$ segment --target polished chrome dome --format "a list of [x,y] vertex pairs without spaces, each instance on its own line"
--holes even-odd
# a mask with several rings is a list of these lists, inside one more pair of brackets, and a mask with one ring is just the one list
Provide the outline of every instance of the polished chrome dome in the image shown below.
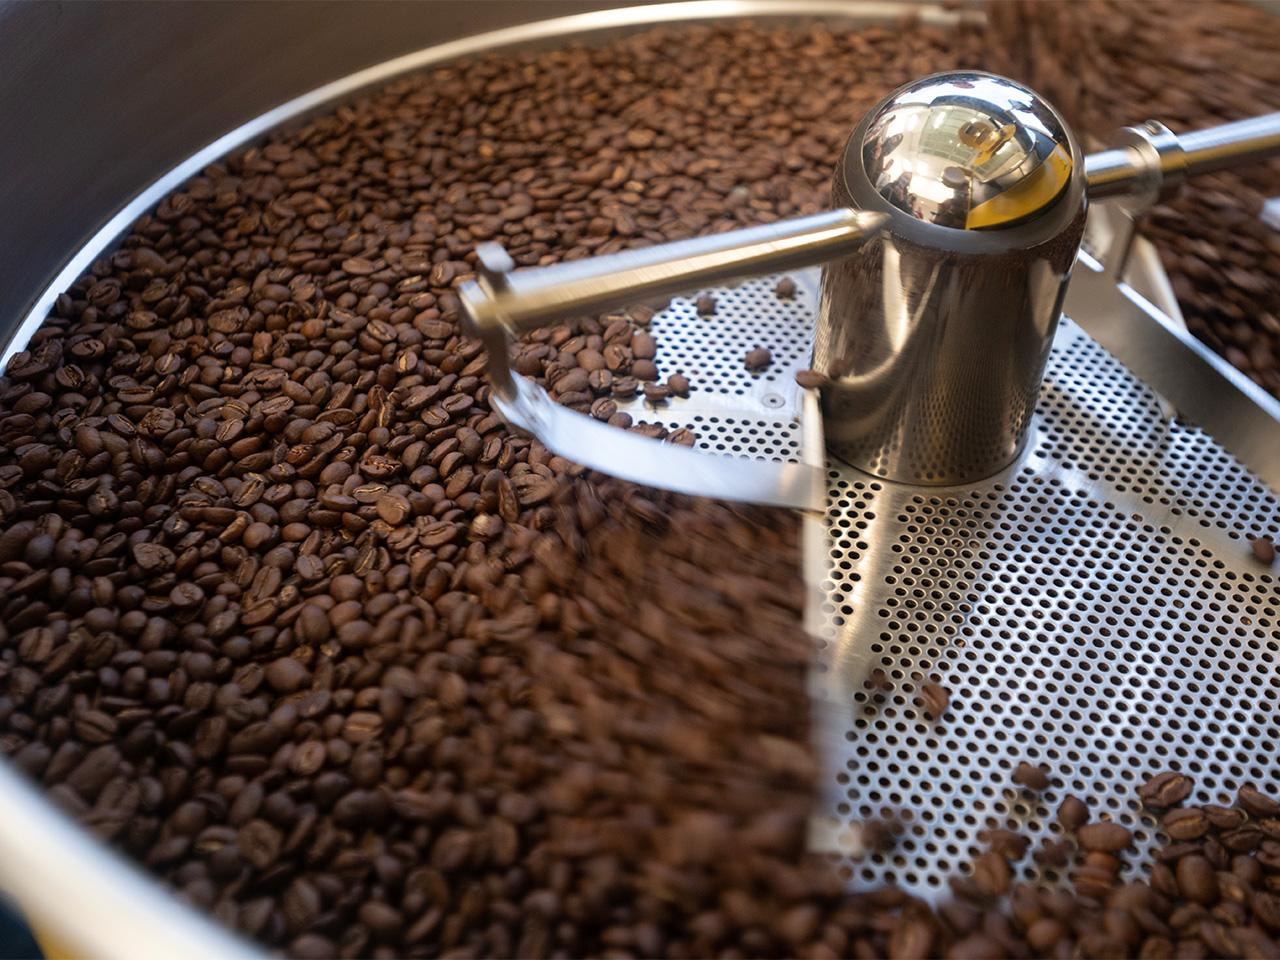
[[894,206],[923,221],[959,229],[994,228],[1031,219],[1049,209],[1065,191],[1074,168],[1069,134],[1056,112],[1034,92],[1008,79],[980,72],[957,72],[931,76],[898,89],[877,107],[868,123],[862,145],[862,158],[868,178],[876,191]]

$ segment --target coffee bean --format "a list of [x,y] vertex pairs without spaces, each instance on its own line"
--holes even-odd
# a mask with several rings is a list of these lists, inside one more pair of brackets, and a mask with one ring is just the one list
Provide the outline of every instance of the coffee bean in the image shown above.
[[695,302],[695,308],[698,315],[707,316],[714,314],[717,306],[716,301],[712,296],[704,294],[698,297]]
[[1138,793],[1144,804],[1155,809],[1162,809],[1176,805],[1190,795],[1194,785],[1190,777],[1173,771],[1167,771],[1153,776],[1139,788]]
[[1210,827],[1208,818],[1203,811],[1197,808],[1182,809],[1172,810],[1165,815],[1162,821],[1162,826],[1165,832],[1173,839],[1177,841],[1186,841],[1198,839],[1206,834]]
[[1073,795],[1067,795],[1060,804],[1057,813],[1058,822],[1067,832],[1073,832],[1088,821],[1088,809],[1086,804],[1081,800]]
[[666,385],[672,395],[680,397],[688,397],[690,392],[690,385],[689,380],[682,374],[676,373],[669,376]]
[[780,299],[787,300],[792,299],[796,295],[797,287],[795,281],[788,277],[784,277],[779,280],[774,289],[775,295]]
[[670,398],[670,391],[668,387],[664,385],[653,383],[645,383],[643,390],[646,401],[652,404],[659,404],[664,403]]
[[872,670],[864,684],[867,689],[873,690],[884,693],[890,692],[893,688],[893,684],[888,675],[882,668],[876,668]]
[[1205,857],[1198,855],[1190,855],[1182,858],[1178,861],[1175,872],[1179,893],[1197,903],[1210,905],[1218,900],[1219,888],[1216,874],[1212,866]]
[[1280,816],[1280,802],[1264,794],[1251,784],[1247,784],[1239,788],[1236,802],[1251,816],[1260,818]]
[[1006,829],[992,829],[987,831],[979,838],[985,840],[993,851],[1010,862],[1015,862],[1025,856],[1031,842],[1029,837]]
[[749,371],[756,372],[761,371],[769,366],[772,361],[772,357],[771,353],[768,349],[761,347],[756,347],[749,351],[744,358],[744,364]]
[[[656,364],[650,360],[638,360],[632,364],[631,374],[636,380],[645,381],[655,381],[658,377],[658,372]],[[617,387],[615,385],[615,393],[618,393]],[[626,394],[617,394],[623,396]]]
[[642,330],[638,330],[632,335],[630,344],[632,355],[639,360],[653,360],[657,354],[657,344],[652,335]]
[[973,865],[973,878],[979,889],[986,895],[990,897],[1000,896],[1007,892],[1011,884],[1012,876],[1008,863],[1001,855],[992,850],[977,857]]
[[264,671],[265,678],[270,686],[279,693],[293,693],[307,685],[310,680],[310,674],[306,667],[298,660],[292,657],[281,657],[271,662]]
[[1276,551],[1272,538],[1264,536],[1252,539],[1250,543],[1252,553],[1255,559],[1263,565],[1269,567],[1273,565],[1276,557]]
[[617,406],[616,402],[606,397],[601,397],[592,403],[590,410],[591,416],[598,420],[609,421],[617,412]]
[[798,385],[806,389],[820,389],[828,385],[829,379],[824,375],[814,370],[807,369],[798,371],[795,375],[795,379]]
[[946,711],[950,702],[950,695],[948,690],[940,684],[933,682],[925,682],[920,689],[919,700],[922,708],[927,716],[932,719],[939,719]]
[[1050,786],[1051,780],[1047,771],[1040,767],[1021,761],[1015,769],[1011,777],[1014,782],[1030,790],[1038,792],[1046,789]]
[[1113,852],[1123,851],[1132,845],[1132,836],[1129,830],[1121,825],[1111,822],[1094,822],[1081,827],[1076,832],[1077,841],[1086,850],[1092,851]]

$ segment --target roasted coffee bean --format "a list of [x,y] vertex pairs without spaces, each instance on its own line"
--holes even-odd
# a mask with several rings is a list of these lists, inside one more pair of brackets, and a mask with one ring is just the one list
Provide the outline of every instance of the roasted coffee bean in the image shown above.
[[1009,861],[1015,862],[1025,855],[1030,845],[1030,838],[1026,836],[1007,829],[998,828],[985,831],[979,838],[986,841],[992,850]]
[[770,351],[763,347],[757,347],[747,352],[743,362],[747,369],[753,372],[758,372],[768,367],[772,361],[772,356]]
[[1175,809],[1166,814],[1162,821],[1162,828],[1174,841],[1188,841],[1197,839],[1204,836],[1208,832],[1210,825],[1208,818],[1203,810],[1196,808]]
[[797,288],[795,281],[789,277],[782,277],[775,286],[774,291],[775,295],[780,299],[788,300],[793,298],[796,294]]
[[1275,545],[1270,537],[1265,536],[1252,539],[1250,545],[1253,557],[1261,564],[1269,567],[1274,564],[1276,556]]
[[1088,821],[1088,809],[1086,804],[1081,800],[1073,795],[1067,795],[1060,804],[1057,813],[1058,822],[1067,832],[1073,832]]
[[698,297],[695,302],[695,308],[698,315],[707,316],[714,314],[716,309],[716,300],[710,295],[703,294]]
[[597,420],[608,421],[617,413],[617,403],[611,399],[605,397],[601,397],[592,403],[590,410],[591,416]]
[[264,671],[265,679],[272,688],[281,693],[291,693],[295,692],[308,684],[310,680],[310,674],[306,667],[297,659],[290,657],[282,657],[271,662]]
[[[643,381],[655,381],[658,377],[658,370],[656,364],[650,360],[637,360],[632,365],[631,371],[632,375],[636,380]],[[615,385],[615,393],[619,392]],[[625,394],[618,394],[621,396]]]
[[643,390],[646,401],[655,405],[665,403],[669,398],[671,393],[668,387],[664,385],[653,383],[645,383]]
[[1116,852],[1128,849],[1132,844],[1132,835],[1128,829],[1119,824],[1111,822],[1094,822],[1081,827],[1076,832],[1077,840],[1086,851]]
[[1138,793],[1144,804],[1155,809],[1164,809],[1180,803],[1189,796],[1194,786],[1192,779],[1175,771],[1167,771],[1153,776],[1140,787]]
[[795,374],[795,379],[798,385],[806,389],[820,389],[826,386],[829,382],[829,378],[815,370],[807,369],[799,371]]
[[1209,906],[1218,900],[1219,888],[1216,872],[1207,859],[1199,855],[1191,855],[1179,859],[1175,872],[1178,889],[1181,895],[1197,903]]
[[882,668],[875,668],[870,673],[864,682],[864,686],[868,689],[877,691],[883,693],[887,693],[893,689],[893,684],[888,675]]
[[1237,796],[1237,802],[1250,816],[1261,818],[1280,817],[1280,802],[1264,794],[1251,784],[1240,787]]
[[933,682],[926,682],[920,687],[919,701],[924,712],[931,720],[941,718],[946,711],[950,703],[950,695],[948,690],[940,684]]
[[1048,772],[1042,768],[1021,760],[1011,776],[1012,781],[1030,790],[1038,792],[1047,789],[1051,782]]
[[995,851],[988,851],[977,858],[973,865],[973,879],[980,890],[989,897],[997,897],[1008,892],[1012,878],[1011,870],[1005,858]]
[[666,385],[672,395],[679,397],[688,397],[690,392],[690,383],[687,377],[680,373],[676,373],[669,376]]

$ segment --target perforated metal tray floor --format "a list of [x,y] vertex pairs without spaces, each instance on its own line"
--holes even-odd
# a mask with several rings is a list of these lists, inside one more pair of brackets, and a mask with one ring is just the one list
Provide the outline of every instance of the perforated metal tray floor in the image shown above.
[[[1280,579],[1252,559],[1248,539],[1280,529],[1280,502],[1207,434],[1165,416],[1157,397],[1067,318],[1054,343],[1031,439],[1018,463],[984,483],[952,489],[890,484],[828,459],[829,494],[824,522],[806,526],[814,600],[808,621],[819,642],[813,685],[817,738],[825,769],[823,808],[815,818],[811,845],[836,857],[853,888],[889,882],[933,900],[981,848],[978,833],[990,825],[1015,828],[1034,842],[1059,832],[1052,813],[1067,792],[1085,799],[1093,814],[1133,828],[1138,845],[1125,874],[1145,869],[1147,848],[1159,839],[1157,821],[1137,803],[1136,788],[1151,774],[1174,767],[1196,778],[1195,802],[1225,802],[1243,782],[1275,786],[1280,772]],[[661,346],[660,373],[684,372],[695,384],[691,397],[656,408],[635,400],[630,409],[635,418],[695,429],[703,449],[777,459],[802,459],[802,396],[791,375],[806,364],[816,297],[816,274],[804,272],[795,301],[778,301],[770,277],[718,291],[715,317],[696,317],[691,298],[676,300],[652,321]],[[890,851],[852,857],[863,820],[901,817],[906,829]],[[1054,785],[1038,796],[1011,783],[1011,771],[1022,759],[1048,768]],[[930,721],[915,699],[926,678],[948,687],[952,702],[943,717]],[[762,344],[777,358],[767,376],[747,373],[741,355]],[[1058,881],[1028,855],[1016,868],[1027,880]],[[891,687],[882,693],[864,688],[876,668],[885,670]]]

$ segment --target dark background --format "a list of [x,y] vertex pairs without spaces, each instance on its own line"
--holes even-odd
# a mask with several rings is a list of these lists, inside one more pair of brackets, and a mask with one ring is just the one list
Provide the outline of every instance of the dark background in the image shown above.
[[420,0],[414,3],[373,0],[219,0],[215,2],[0,0],[0,332],[11,329],[68,257],[124,203],[166,170],[237,125],[299,94],[379,61],[455,38],[515,24],[626,3],[616,0]]

